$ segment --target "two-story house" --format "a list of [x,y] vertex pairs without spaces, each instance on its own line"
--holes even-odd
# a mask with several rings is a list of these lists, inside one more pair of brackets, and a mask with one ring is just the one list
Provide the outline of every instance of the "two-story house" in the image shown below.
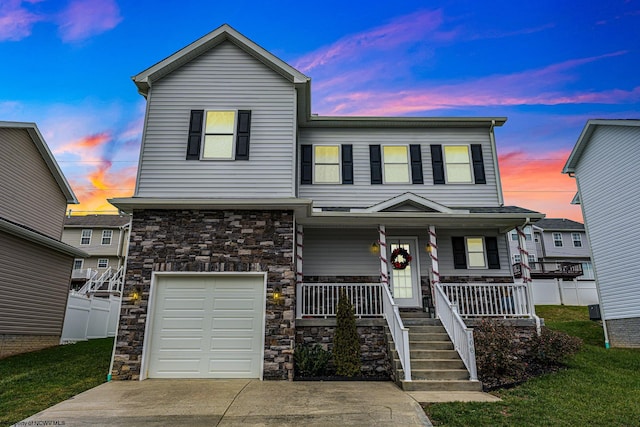
[[[388,358],[384,325],[389,323],[407,380],[411,375],[408,330],[398,313],[422,310],[434,298],[440,318],[459,319],[452,306],[463,316],[488,315],[503,317],[534,316],[526,284],[513,283],[506,231],[544,217],[540,213],[503,204],[493,129],[507,120],[500,117],[326,117],[310,114],[310,79],[225,24],[132,78],[147,103],[139,168],[134,196],[110,200],[117,208],[133,214],[123,305],[112,373],[114,379],[179,377],[292,379],[294,375],[293,352],[296,344],[331,341],[335,325],[335,308],[340,289],[347,291],[361,320],[358,329],[370,357]],[[392,361],[382,360],[373,369],[387,370]]]
[[129,215],[119,214],[121,215],[101,215],[67,216],[64,220],[64,228],[62,236],[62,241],[86,252],[89,256],[85,258],[76,258],[73,265],[72,280],[72,287],[76,289],[83,286],[88,280],[106,275],[116,274],[124,266],[129,238],[129,225],[131,219]]
[[640,219],[640,197],[637,190],[640,173],[640,120],[594,120],[587,121],[562,171],[577,179],[578,195],[574,200],[580,203],[592,252],[593,265],[599,294],[600,308],[604,326],[606,347],[640,347],[640,284],[632,273],[640,264],[638,257],[638,245],[640,234],[636,225]]
[[41,349],[59,344],[62,331],[73,260],[85,256],[84,252],[62,242],[61,238],[66,207],[68,203],[78,203],[75,196],[37,127],[34,123],[0,121],[0,357]]
[[[544,218],[524,228],[527,256],[531,270],[533,295],[535,304],[556,304],[581,305],[598,304],[589,243],[583,223],[564,218]],[[511,260],[517,273],[522,258],[516,229],[509,232]]]

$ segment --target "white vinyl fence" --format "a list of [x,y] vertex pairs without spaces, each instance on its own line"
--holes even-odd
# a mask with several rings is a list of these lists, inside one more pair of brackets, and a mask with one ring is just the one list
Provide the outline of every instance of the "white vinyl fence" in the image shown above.
[[66,343],[91,339],[111,337],[115,336],[119,314],[121,297],[113,295],[106,297],[98,297],[78,294],[74,292],[69,292],[68,301],[61,338],[61,343]]
[[584,306],[599,303],[598,298],[595,281],[551,279],[534,279],[531,283],[531,288],[535,305],[569,305]]

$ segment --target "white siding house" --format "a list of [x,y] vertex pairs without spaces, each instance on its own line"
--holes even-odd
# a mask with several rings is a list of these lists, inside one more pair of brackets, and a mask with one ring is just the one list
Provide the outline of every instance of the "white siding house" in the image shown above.
[[[356,307],[367,363],[362,372],[393,374],[383,326],[393,324],[394,344],[402,361],[404,379],[411,379],[408,333],[399,315],[433,308],[434,294],[439,298],[436,308],[445,311],[466,341],[449,350],[462,356],[465,386],[477,389],[470,332],[453,306],[464,317],[524,318],[531,324],[537,320],[526,282],[514,283],[505,232],[544,215],[517,206],[504,206],[493,130],[507,121],[505,117],[325,117],[310,114],[310,79],[225,24],[132,78],[147,104],[137,183],[133,197],[110,200],[113,205],[132,215],[124,299],[112,375],[117,380],[171,377],[294,379],[293,347],[319,341],[330,347],[335,325],[335,308],[340,290],[348,292]],[[426,387],[434,386],[424,375],[415,377]]]
[[586,229],[591,245],[595,273],[599,292],[601,312],[606,323],[607,345],[619,347],[640,347],[640,281],[633,273],[640,268],[638,253],[640,246],[640,229],[637,225],[640,221],[640,193],[637,188],[640,175],[640,120],[588,120],[562,172],[575,176]]

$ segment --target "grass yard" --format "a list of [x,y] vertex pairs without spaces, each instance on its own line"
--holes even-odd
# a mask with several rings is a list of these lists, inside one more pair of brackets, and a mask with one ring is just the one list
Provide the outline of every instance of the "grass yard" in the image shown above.
[[504,401],[495,403],[447,403],[426,405],[425,410],[434,425],[447,426],[640,426],[640,349],[605,349],[601,324],[589,320],[587,307],[540,306],[535,309],[539,316],[544,318],[548,327],[582,338],[584,342],[583,349],[570,361],[568,369],[555,373],[536,378],[518,387],[492,392]]
[[10,357],[0,360],[0,425],[11,425],[57,403],[65,400],[81,392],[94,387],[106,381],[114,338],[105,338],[76,343]]

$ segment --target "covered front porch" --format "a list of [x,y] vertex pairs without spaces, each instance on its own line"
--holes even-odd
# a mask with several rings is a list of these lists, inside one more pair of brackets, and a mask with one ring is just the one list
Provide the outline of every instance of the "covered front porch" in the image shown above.
[[[505,319],[537,319],[529,286],[527,257],[523,256],[523,280],[514,281],[505,232],[528,222],[528,214],[540,215],[529,211],[505,208],[500,212],[491,212],[487,209],[452,209],[447,212],[424,205],[418,210],[413,202],[410,211],[395,205],[396,209],[365,212],[318,211],[298,222],[296,232],[296,317],[301,325],[312,319],[332,319],[336,313],[340,292],[344,290],[353,304],[356,317],[360,319],[383,319],[391,333],[394,349],[399,356],[405,381],[412,380],[409,330],[400,314],[408,312],[426,312],[428,316],[439,320],[442,324],[469,373],[470,380],[477,380],[472,330],[466,326],[469,320],[486,317]],[[526,254],[526,241],[523,234],[520,243]]]

